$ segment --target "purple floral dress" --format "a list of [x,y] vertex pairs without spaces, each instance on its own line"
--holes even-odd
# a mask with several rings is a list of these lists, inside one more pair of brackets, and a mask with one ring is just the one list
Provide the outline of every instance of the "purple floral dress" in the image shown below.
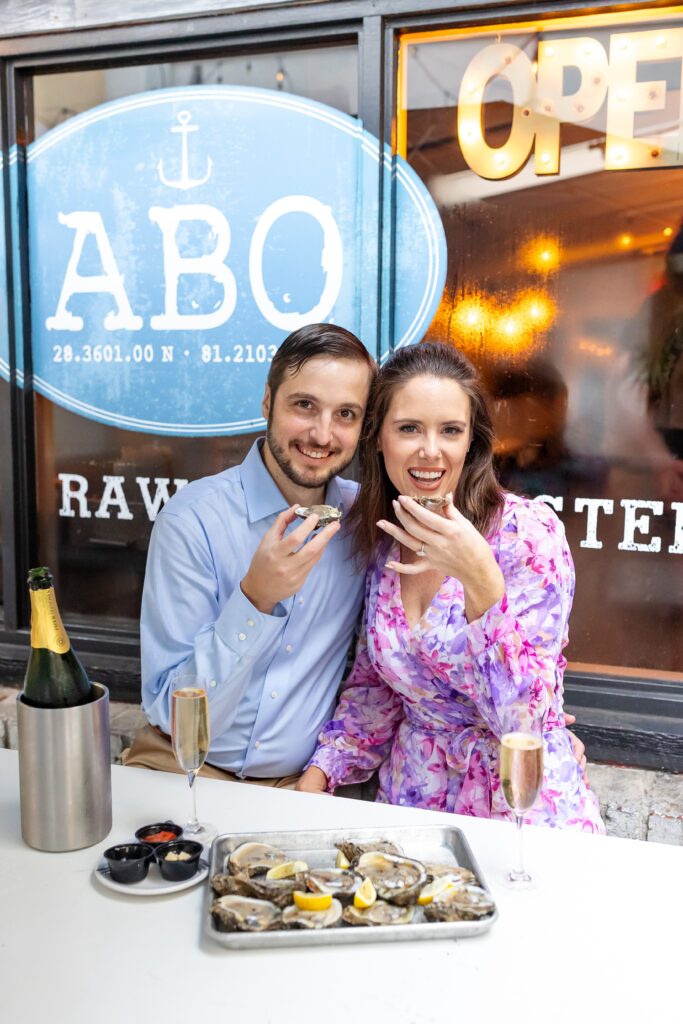
[[505,596],[474,623],[466,622],[463,589],[457,578],[447,577],[420,623],[412,630],[403,611],[399,573],[386,569],[387,551],[381,552],[367,571],[365,607],[354,667],[344,685],[333,719],[324,727],[310,764],[319,766],[328,777],[328,788],[366,780],[379,767],[378,801],[483,817],[512,819],[499,779],[499,742],[505,709],[520,705],[544,726],[544,779],[540,796],[525,820],[537,824],[604,833],[598,802],[576,761],[563,718],[562,681],[566,660],[561,652],[567,641],[567,624],[574,591],[574,571],[562,524],[549,506],[506,493],[502,517],[489,542],[506,582]]

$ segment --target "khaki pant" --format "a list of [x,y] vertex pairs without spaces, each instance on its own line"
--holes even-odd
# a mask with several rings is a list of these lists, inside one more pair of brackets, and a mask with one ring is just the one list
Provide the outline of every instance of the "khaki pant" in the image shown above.
[[[176,761],[170,740],[154,727],[148,725],[137,734],[131,746],[122,752],[122,763],[127,766],[185,774]],[[203,777],[279,788],[294,789],[300,776],[299,772],[282,778],[240,778],[235,774],[212,765],[205,763],[197,774]]]

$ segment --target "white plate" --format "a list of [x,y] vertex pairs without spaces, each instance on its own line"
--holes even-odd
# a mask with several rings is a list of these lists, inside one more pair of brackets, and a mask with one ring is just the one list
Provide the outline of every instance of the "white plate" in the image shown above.
[[175,893],[192,887],[204,881],[208,875],[209,868],[208,863],[203,856],[200,858],[198,872],[188,879],[176,882],[170,882],[163,878],[156,863],[151,864],[146,878],[139,882],[131,884],[124,884],[117,882],[111,878],[106,860],[102,858],[93,873],[99,884],[108,889],[129,895],[138,896],[154,896]]

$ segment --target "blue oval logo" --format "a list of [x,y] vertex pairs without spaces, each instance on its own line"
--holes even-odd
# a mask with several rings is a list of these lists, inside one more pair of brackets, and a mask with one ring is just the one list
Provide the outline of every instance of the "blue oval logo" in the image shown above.
[[[376,336],[380,145],[357,120],[319,103],[278,92],[230,86],[203,86],[155,91],[110,103],[78,116],[41,137],[28,151],[29,229],[33,368],[35,389],[73,412],[108,424],[158,434],[197,436],[247,432],[263,426],[260,405],[268,364],[287,333],[308,322],[337,322],[356,332],[373,353],[386,347]],[[396,346],[420,340],[439,305],[446,271],[446,240],[436,207],[422,182],[404,162],[382,151],[384,182],[395,174],[396,290],[393,314]]]

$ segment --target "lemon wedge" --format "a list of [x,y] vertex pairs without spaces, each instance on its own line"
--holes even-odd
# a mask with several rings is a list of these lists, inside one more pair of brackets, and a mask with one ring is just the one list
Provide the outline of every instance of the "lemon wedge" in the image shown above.
[[289,878],[301,872],[307,871],[308,867],[307,863],[301,860],[289,861],[276,865],[268,870],[266,874],[266,879],[271,880],[279,880]]
[[300,910],[309,911],[321,911],[329,909],[332,903],[332,893],[315,893],[296,890],[293,893],[293,899],[295,904]]
[[366,909],[372,906],[375,902],[377,898],[377,893],[372,881],[369,877],[364,879],[354,896],[354,906],[359,909]]
[[418,905],[424,906],[429,904],[438,896],[447,890],[456,887],[454,880],[446,875],[435,879],[421,890],[417,900]]
[[346,870],[346,869],[350,868],[350,862],[340,849],[337,854],[336,861],[336,868]]

